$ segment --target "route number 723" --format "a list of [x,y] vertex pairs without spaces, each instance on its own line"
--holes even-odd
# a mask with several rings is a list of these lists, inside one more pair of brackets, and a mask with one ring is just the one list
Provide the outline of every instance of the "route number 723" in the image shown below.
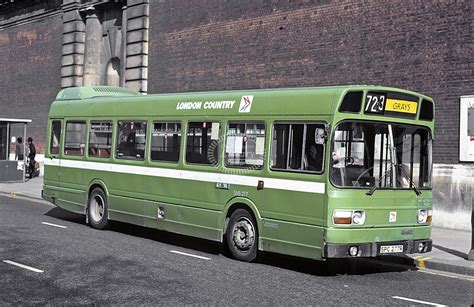
[[366,113],[370,113],[383,114],[384,108],[385,108],[386,98],[385,94],[368,93],[366,97],[366,104],[365,111]]

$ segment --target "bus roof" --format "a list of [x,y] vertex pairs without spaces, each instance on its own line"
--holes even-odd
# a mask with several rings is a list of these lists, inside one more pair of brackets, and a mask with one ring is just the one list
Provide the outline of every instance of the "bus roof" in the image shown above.
[[59,93],[50,110],[50,117],[96,117],[117,116],[141,118],[145,115],[154,116],[177,116],[181,117],[194,116],[224,116],[228,117],[278,115],[334,115],[339,102],[348,91],[393,91],[407,94],[430,100],[430,98],[415,92],[394,88],[377,86],[357,85],[349,85],[345,86],[259,89],[228,91],[174,93],[143,95],[126,89],[111,87],[80,87],[64,89]]

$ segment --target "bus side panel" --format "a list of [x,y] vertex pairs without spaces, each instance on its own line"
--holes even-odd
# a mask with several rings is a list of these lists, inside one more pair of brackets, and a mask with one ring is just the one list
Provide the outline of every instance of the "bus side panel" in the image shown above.
[[265,239],[262,247],[265,250],[298,256],[316,259],[321,257],[321,247],[323,246],[325,213],[325,194],[319,193],[313,193],[275,189],[264,189],[261,195],[260,210],[264,220],[263,224],[262,235]]
[[321,251],[324,234],[324,228],[320,226],[308,225],[268,219],[264,219],[262,223],[263,224],[263,228],[261,232],[261,250],[296,256],[314,259],[321,259],[322,256]]
[[[221,241],[221,228],[219,223],[222,210],[218,210],[219,206],[211,201],[209,188],[210,182],[197,182],[189,180],[179,180],[170,178],[148,175],[114,174],[110,181],[109,191],[111,196],[109,208],[111,219],[193,236]],[[191,197],[196,194],[205,195],[207,202],[204,198],[201,203]],[[158,217],[159,208],[163,212],[162,216]]]
[[69,208],[75,208],[69,210],[77,212],[84,213],[85,211],[88,184],[90,180],[88,178],[89,172],[77,167],[70,167],[70,165],[80,163],[82,159],[79,157],[69,157],[66,159],[62,159],[61,162],[60,177],[59,202]]

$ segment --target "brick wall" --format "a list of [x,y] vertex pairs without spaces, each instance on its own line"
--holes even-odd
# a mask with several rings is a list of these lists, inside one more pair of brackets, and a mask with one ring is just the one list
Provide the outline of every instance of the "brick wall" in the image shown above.
[[437,118],[434,154],[434,163],[458,163],[459,105],[459,95],[474,94],[474,38],[472,31],[474,16],[474,1],[419,1],[390,0],[368,1],[289,0],[160,0],[150,2],[150,38],[148,84],[149,93],[184,91],[330,85],[339,84],[373,84],[400,87],[425,93],[436,100]]
[[[16,26],[6,28],[0,31],[0,117],[15,118],[28,118],[34,120],[28,127],[28,135],[32,136],[36,143],[39,151],[43,151],[47,119],[50,104],[60,89],[61,73],[62,24],[61,15],[55,15],[47,18]],[[17,134],[14,130],[13,134]]]

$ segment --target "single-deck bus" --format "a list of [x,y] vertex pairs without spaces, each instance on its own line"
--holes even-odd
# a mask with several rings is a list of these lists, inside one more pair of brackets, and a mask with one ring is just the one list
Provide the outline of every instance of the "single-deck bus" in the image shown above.
[[431,98],[411,91],[377,86],[347,86],[144,95],[122,88],[91,86],[65,89],[59,92],[50,109],[47,132],[43,198],[64,209],[85,215],[87,223],[94,228],[103,229],[114,220],[225,243],[234,258],[244,261],[255,261],[258,250],[317,259],[355,257],[371,257],[390,254],[423,253],[431,250],[432,190],[432,143],[434,127],[434,103]]

